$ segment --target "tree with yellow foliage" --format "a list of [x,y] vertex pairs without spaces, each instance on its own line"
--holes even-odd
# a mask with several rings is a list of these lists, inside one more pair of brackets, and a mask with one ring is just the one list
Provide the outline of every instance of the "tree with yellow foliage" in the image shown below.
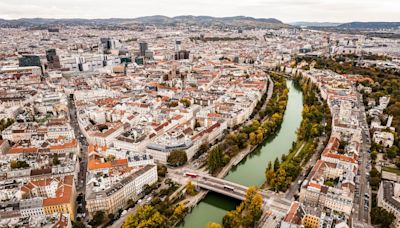
[[254,227],[255,223],[259,220],[262,214],[262,209],[263,201],[262,197],[258,192],[258,188],[251,186],[246,192],[245,200],[235,209],[237,210],[230,211],[225,215],[223,219],[223,223],[224,227]]
[[164,228],[169,227],[167,218],[163,215],[158,212],[155,208],[149,205],[145,205],[141,207],[140,207],[135,214],[129,215],[122,225],[122,228],[155,228]]
[[193,185],[191,181],[189,181],[186,186],[186,193],[191,196],[193,196],[197,194],[197,192],[194,185]]
[[207,228],[221,228],[223,227],[219,224],[217,223],[213,223],[211,222],[207,224]]

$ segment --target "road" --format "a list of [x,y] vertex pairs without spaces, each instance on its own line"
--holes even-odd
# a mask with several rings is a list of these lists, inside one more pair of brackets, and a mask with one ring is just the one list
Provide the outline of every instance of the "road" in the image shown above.
[[[87,157],[88,159],[87,146],[88,144],[85,137],[81,137],[82,134],[78,124],[77,118],[77,114],[75,105],[74,101],[71,97],[68,102],[68,106],[70,113],[70,123],[72,127],[74,130],[75,136],[78,140],[78,142],[80,146],[80,167],[78,177],[77,190],[78,194],[82,194],[84,200],[85,198],[87,169]],[[85,199],[84,201],[83,199],[83,203],[82,206],[84,210],[85,212],[86,210]]]
[[[362,134],[362,144],[360,156],[361,161],[359,169],[360,171],[360,192],[358,197],[359,201],[358,205],[354,205],[356,210],[357,208],[358,216],[359,223],[363,223],[370,224],[369,217],[369,212],[371,203],[368,196],[366,198],[366,192],[370,196],[370,192],[369,185],[366,174],[370,170],[366,169],[369,162],[370,138],[368,126],[364,104],[363,104],[361,95],[359,95],[359,111],[360,109],[359,115],[360,125],[363,129]],[[368,201],[367,200],[368,197]]]
[[136,213],[137,209],[141,206],[145,204],[145,203],[144,199],[141,203],[137,203],[134,207],[128,210],[127,213],[122,216],[111,225],[108,227],[113,228],[121,228],[125,220],[128,216]]
[[[267,90],[267,97],[263,105],[260,110],[265,110],[267,105],[268,105],[269,101],[271,98],[273,94],[274,84],[269,75],[267,76],[268,78],[269,84]],[[258,119],[259,117],[259,113],[257,113],[254,119]],[[266,120],[264,119],[268,117],[266,116],[265,116],[263,120]]]

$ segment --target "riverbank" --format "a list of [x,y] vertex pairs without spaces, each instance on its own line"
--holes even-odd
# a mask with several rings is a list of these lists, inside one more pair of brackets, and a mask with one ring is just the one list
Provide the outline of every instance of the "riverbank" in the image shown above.
[[[242,185],[251,186],[251,185],[260,186],[265,180],[265,169],[269,161],[274,161],[274,159],[289,151],[291,145],[296,139],[296,131],[301,122],[301,115],[303,107],[303,102],[302,93],[289,79],[284,85],[289,89],[288,96],[288,101],[280,128],[277,129],[276,133],[265,139],[259,146],[255,146],[243,152],[246,156],[238,163],[232,159],[232,163],[237,163],[237,165],[232,165],[232,169],[224,174],[226,180],[232,181]],[[210,192],[197,206],[193,208],[192,213],[186,216],[185,221],[180,227],[196,228],[204,228],[209,222],[222,223],[222,219],[226,212],[234,209],[240,202],[225,196]],[[223,175],[222,171],[219,175]]]
[[265,186],[266,186],[275,191],[288,192],[294,192],[292,188],[292,182],[298,179],[299,175],[303,172],[303,166],[308,162],[315,152],[319,143],[319,138],[326,134],[326,118],[331,115],[327,104],[318,99],[318,95],[316,86],[311,81],[302,79],[300,76],[294,77],[295,84],[301,89],[304,95],[303,104],[304,102],[304,109],[302,113],[302,121],[297,133],[296,141],[287,155],[282,155],[281,159],[276,159],[273,164],[269,163],[266,172],[266,176],[267,178]]

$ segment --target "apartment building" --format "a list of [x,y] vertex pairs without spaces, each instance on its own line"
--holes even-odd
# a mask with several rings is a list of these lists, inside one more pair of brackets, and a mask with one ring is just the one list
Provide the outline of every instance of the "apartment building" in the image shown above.
[[93,180],[88,182],[87,190],[86,195],[86,207],[89,213],[89,216],[92,217],[96,211],[103,211],[107,214],[112,213],[116,213],[120,209],[125,207],[129,199],[137,199],[138,195],[142,192],[143,186],[147,184],[150,185],[156,182],[158,177],[157,174],[157,167],[154,165],[147,165],[137,170],[124,176],[124,177],[107,188],[100,183]]

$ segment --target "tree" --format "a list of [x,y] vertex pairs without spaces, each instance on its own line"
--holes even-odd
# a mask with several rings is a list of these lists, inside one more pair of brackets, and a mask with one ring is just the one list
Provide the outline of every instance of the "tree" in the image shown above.
[[207,143],[205,143],[201,145],[199,149],[195,154],[193,157],[193,159],[196,159],[200,157],[200,156],[208,151],[209,147]]
[[6,118],[8,119],[1,119],[0,124],[0,132],[7,128],[14,123],[14,119]]
[[97,226],[101,225],[104,221],[105,217],[105,212],[103,211],[96,211],[94,215],[92,220],[88,223],[93,226]]
[[394,159],[397,155],[397,151],[395,149],[391,149],[395,147],[396,146],[393,146],[393,147],[387,150],[386,154],[387,158],[392,159]]
[[135,205],[135,201],[132,199],[128,199],[127,204],[128,204],[128,208],[133,208]]
[[272,186],[274,184],[273,181],[275,178],[276,177],[275,172],[273,169],[268,169],[266,173],[266,178],[269,185]]
[[13,169],[27,168],[30,167],[28,163],[26,161],[12,160],[10,163],[10,167]]
[[277,157],[274,162],[274,171],[277,171],[278,170],[280,166],[279,160]]
[[54,154],[53,160],[52,161],[53,165],[59,165],[60,163],[58,156],[58,154]]
[[152,206],[148,205],[144,205],[144,206],[139,207],[136,213],[128,216],[126,220],[124,222],[122,226],[122,228],[129,228],[133,227],[138,228],[164,228],[169,227],[167,218],[158,211]]
[[165,177],[167,173],[167,167],[165,165],[159,164],[157,166],[157,170],[158,176],[163,177]]
[[223,157],[223,165],[224,165],[228,164],[231,158],[229,155],[225,154]]
[[381,180],[379,171],[374,167],[376,166],[373,166],[370,172],[369,181],[370,185],[373,190],[377,190],[379,187],[380,182]]
[[272,169],[272,162],[270,161],[268,162],[267,171]]
[[174,150],[176,151],[172,151],[168,157],[167,161],[169,165],[177,167],[180,166],[184,165],[187,161],[187,156],[185,151],[181,150]]
[[191,101],[190,100],[186,98],[182,98],[180,101],[180,103],[182,103],[186,108],[190,107],[191,103]]
[[237,144],[241,150],[242,149],[243,149],[247,147],[247,134],[243,133],[239,133],[237,137]]
[[397,146],[393,145],[392,147],[387,150],[387,156],[389,159],[393,159],[397,156],[399,149],[398,150]]
[[237,210],[230,211],[224,216],[223,221],[223,227],[254,227],[255,223],[259,220],[262,214],[262,208],[263,200],[256,187],[251,186],[246,192],[245,200],[235,209]]
[[115,215],[111,213],[109,214],[107,215],[109,216],[107,216],[109,220],[109,221],[113,221],[115,217]]
[[185,204],[180,203],[174,210],[173,216],[174,215],[178,217],[181,217],[184,213],[186,209],[184,205]]
[[381,227],[390,227],[393,222],[395,219],[395,218],[394,214],[380,207],[373,207],[371,210],[370,214],[371,218],[371,223],[375,225],[381,225]]
[[287,189],[288,181],[290,184],[290,178],[287,178],[287,175],[285,169],[282,167],[280,167],[277,172],[276,177],[276,183],[275,187],[274,187],[276,191],[284,191]]
[[217,223],[213,223],[211,222],[207,224],[207,228],[221,228],[223,227],[219,224]]
[[85,228],[86,227],[84,223],[81,221],[76,221],[75,223],[74,221],[72,228]]
[[178,102],[176,101],[171,101],[170,103],[169,101],[168,107],[177,107],[178,106]]
[[186,192],[188,195],[193,196],[197,194],[197,192],[194,186],[191,181],[189,181],[186,186]]
[[375,161],[377,158],[377,151],[375,150],[373,150],[370,155],[372,160]]
[[257,144],[257,140],[256,135],[254,132],[251,132],[249,135],[249,140],[251,145],[256,145]]
[[223,161],[223,156],[222,152],[218,146],[216,147],[215,147],[209,152],[208,157],[208,167],[211,173],[213,173],[218,169],[223,166],[224,162]]
[[144,184],[143,187],[143,193],[146,195],[150,193],[151,193],[151,192],[153,189],[153,187],[148,184]]

